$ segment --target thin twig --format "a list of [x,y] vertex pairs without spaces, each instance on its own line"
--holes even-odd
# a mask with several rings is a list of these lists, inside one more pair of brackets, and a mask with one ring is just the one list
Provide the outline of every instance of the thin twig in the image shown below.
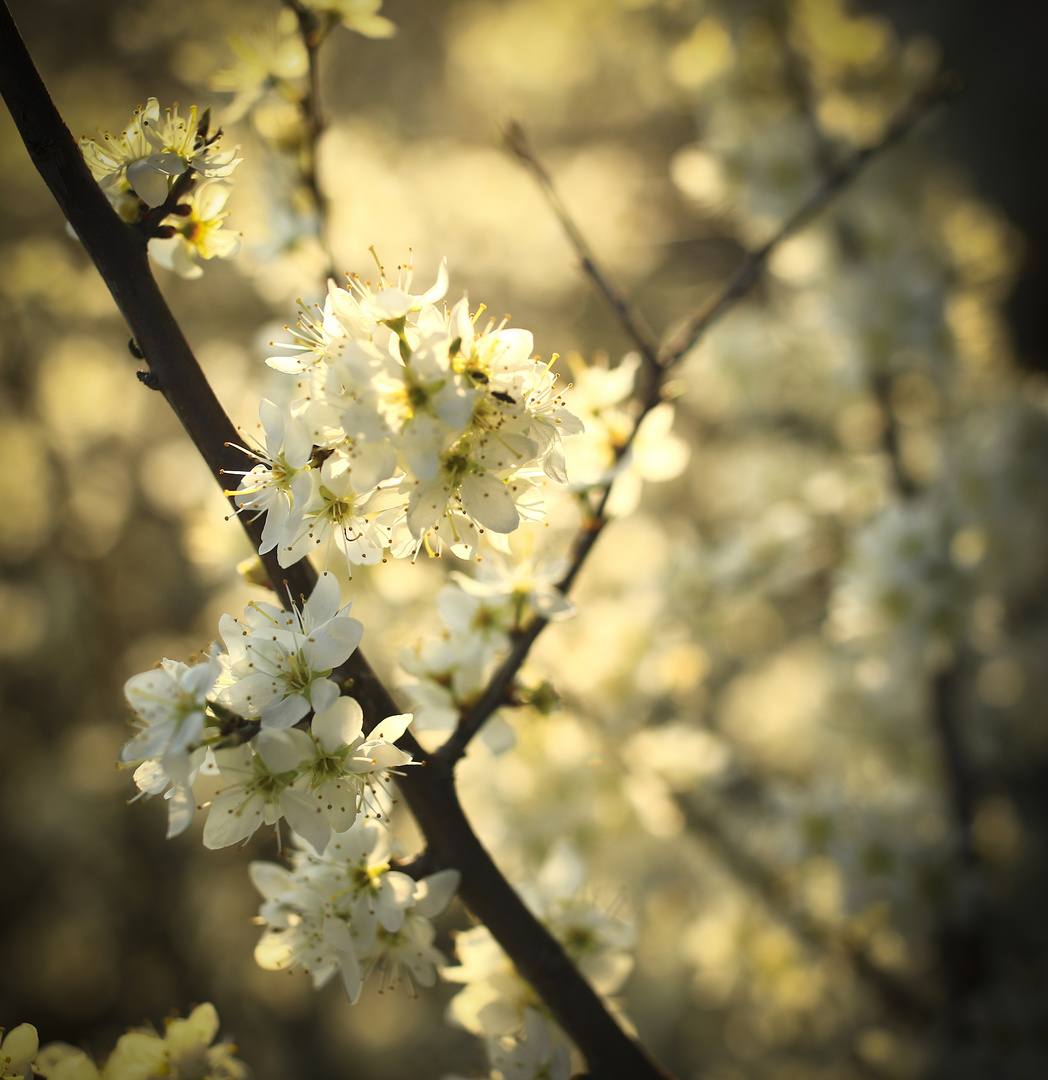
[[[240,466],[236,432],[217,400],[152,276],[146,253],[146,239],[119,218],[87,168],[77,144],[55,108],[4,2],[0,7],[0,90],[32,159],[109,288],[162,391],[223,489],[226,471]],[[669,1075],[623,1032],[558,943],[531,914],[476,837],[459,803],[451,770],[426,756],[409,734],[399,744],[426,765],[412,769],[398,782],[437,862],[461,871],[460,897],[491,932],[586,1057],[592,1076],[601,1080],[664,1080]],[[358,649],[345,667],[369,728],[400,709]],[[292,596],[309,595],[317,576],[306,560],[282,569],[270,559],[266,564],[273,583],[284,582]],[[240,520],[257,545],[259,528],[242,514]]]
[[[879,143],[858,151],[836,169],[761,248],[751,253],[728,282],[663,346],[654,352],[648,350],[646,324],[595,262],[588,245],[557,195],[547,171],[532,152],[519,125],[513,123],[506,128],[507,143],[536,176],[592,281],[609,303],[629,335],[640,348],[648,370],[656,369],[657,377],[649,378],[638,396],[640,408],[634,428],[626,442],[617,449],[612,475],[630,452],[641,421],[661,400],[661,381],[667,370],[692,348],[715,321],[734,307],[753,285],[770,256],[778,246],[808,223],[874,159],[901,140],[934,106],[960,92],[956,80],[945,76],[915,98],[892,123]],[[472,738],[495,710],[506,703],[509,691],[533,644],[549,621],[537,615],[526,627],[512,635],[510,652],[495,672],[478,701],[462,712],[456,729],[435,755],[450,766],[460,759]],[[608,520],[605,512],[611,489],[610,482],[592,489],[597,506],[586,518],[575,538],[568,571],[557,586],[567,593]]]
[[530,171],[540,186],[574,250],[581,267],[616,315],[623,329],[639,350],[646,365],[655,366],[658,349],[658,340],[647,324],[643,316],[612,281],[608,273],[601,268],[591,248],[561,199],[548,171],[532,150],[522,127],[516,121],[510,121],[503,130],[502,134],[506,145]]
[[333,255],[328,238],[329,199],[320,184],[318,175],[319,143],[327,125],[323,110],[320,74],[320,49],[326,39],[329,25],[323,23],[317,11],[297,0],[283,0],[288,8],[294,12],[298,22],[299,34],[307,53],[308,73],[308,90],[299,103],[304,135],[300,168],[303,184],[310,193],[317,219],[317,236],[326,257],[327,264],[326,277],[337,277]]

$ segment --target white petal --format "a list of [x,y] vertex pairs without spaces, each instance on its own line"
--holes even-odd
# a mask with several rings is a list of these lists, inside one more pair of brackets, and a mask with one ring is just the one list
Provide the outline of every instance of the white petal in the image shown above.
[[340,691],[336,683],[329,679],[325,678],[312,681],[310,688],[310,704],[315,711],[325,711],[335,704],[338,699]]
[[258,943],[254,951],[254,958],[256,963],[265,970],[284,970],[293,963],[293,951],[289,935],[285,933],[266,932]]
[[271,772],[278,775],[296,770],[301,763],[313,755],[313,743],[309,736],[301,730],[291,729],[279,731],[262,730],[254,741],[255,750],[266,766]]
[[333,574],[326,572],[320,575],[314,588],[304,607],[304,618],[308,616],[308,625],[316,626],[327,621],[335,616],[339,609],[341,602],[341,589],[337,579]]
[[304,792],[290,789],[284,792],[280,799],[280,809],[294,831],[310,843],[318,855],[323,854],[331,835],[331,829],[316,800]]
[[380,771],[397,768],[411,763],[412,759],[411,754],[387,743],[366,743],[360,749],[354,760],[354,765],[356,769],[362,772],[374,770]]
[[310,706],[306,699],[300,695],[292,695],[262,710],[260,717],[261,725],[264,730],[272,732],[277,732],[290,728],[308,713]]
[[468,476],[462,483],[459,493],[465,512],[480,525],[499,533],[508,533],[516,529],[519,523],[519,515],[510,492],[504,483],[489,474],[485,473]]
[[289,872],[279,865],[271,862],[261,861],[253,861],[249,866],[249,876],[252,882],[266,900],[277,898],[293,887],[293,879]]
[[22,1023],[10,1030],[2,1040],[3,1055],[9,1064],[17,1064],[20,1070],[22,1065],[28,1067],[37,1053],[39,1046],[38,1032],[35,1027],[27,1023]]
[[345,662],[362,640],[363,626],[358,620],[348,617],[337,617],[330,620],[313,634],[312,648],[306,653],[314,670],[329,670]]
[[439,265],[437,278],[433,286],[424,293],[416,298],[420,306],[432,303],[440,299],[445,295],[449,282],[446,257],[444,257]]
[[200,185],[195,194],[194,200],[197,214],[200,219],[207,220],[214,218],[221,212],[233,189],[233,183],[220,180],[208,180]]
[[191,822],[195,809],[195,798],[192,788],[184,785],[173,787],[168,794],[169,816],[166,838],[170,839],[183,833]]
[[238,790],[219,797],[213,801],[203,832],[203,844],[210,849],[216,849],[231,845],[250,837],[264,821],[264,803],[260,797],[254,796],[244,801],[243,791]]
[[434,526],[447,508],[450,488],[443,476],[438,474],[433,479],[419,483],[412,491],[409,499],[407,521],[410,532],[416,540],[421,538],[428,530]]
[[330,707],[317,713],[313,719],[311,727],[313,735],[317,738],[325,752],[329,753],[353,743],[362,733],[363,712],[360,705],[354,698],[344,696],[338,698]]
[[406,314],[415,305],[415,298],[396,288],[388,288],[380,291],[374,298],[374,306],[377,317],[382,320],[391,319],[396,319]]
[[355,1003],[359,997],[362,979],[359,962],[355,952],[342,952],[339,957],[340,965],[340,971],[343,987],[350,1003]]
[[407,729],[412,720],[412,713],[405,713],[385,718],[368,734],[368,740],[384,740],[390,743],[396,742]]
[[461,878],[460,871],[453,869],[446,869],[435,873],[417,882],[415,886],[413,913],[431,919],[443,912],[450,903],[459,886]]
[[147,158],[128,164],[126,172],[128,181],[135,193],[150,207],[160,206],[167,198],[170,188],[168,175],[155,169]]

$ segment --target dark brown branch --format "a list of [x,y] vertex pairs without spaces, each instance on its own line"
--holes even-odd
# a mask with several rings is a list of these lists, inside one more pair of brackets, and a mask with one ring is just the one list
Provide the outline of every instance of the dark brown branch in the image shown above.
[[[88,170],[76,143],[53,104],[5,4],[0,4],[0,90],[34,163],[107,284],[160,388],[223,488],[225,471],[242,467],[242,455],[231,446],[239,437],[215,396],[153,278],[147,259],[145,238],[121,221]],[[442,865],[458,868],[462,875],[460,895],[472,912],[487,926],[586,1057],[593,1077],[603,1080],[657,1080],[668,1076],[618,1025],[551,935],[531,914],[474,835],[456,795],[451,769],[433,761],[409,771],[399,784],[435,858]],[[358,649],[345,669],[370,726],[400,710]],[[316,577],[306,560],[283,570],[270,559],[266,565],[274,584],[283,583],[293,597],[309,595]],[[422,762],[426,756],[409,735],[400,744]],[[257,528],[242,515],[240,519],[258,545]]]

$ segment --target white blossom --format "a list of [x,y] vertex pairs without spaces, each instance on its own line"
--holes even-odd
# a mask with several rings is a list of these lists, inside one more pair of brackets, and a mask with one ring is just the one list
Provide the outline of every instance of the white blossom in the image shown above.
[[81,150],[93,174],[114,204],[127,216],[128,203],[125,196],[129,193],[151,207],[161,206],[168,197],[173,180],[191,170],[205,177],[229,176],[240,161],[235,151],[219,151],[216,137],[210,137],[199,129],[196,107],[191,108],[188,117],[182,119],[177,108],[166,110],[162,118],[157,98],[149,98],[146,106],[136,109],[128,126],[120,135],[114,136],[107,132],[96,138],[83,137],[80,141]]
[[234,494],[241,511],[266,515],[259,553],[264,554],[273,549],[289,527],[289,518],[300,519],[312,494],[312,476],[307,467],[312,454],[313,444],[306,426],[299,417],[286,413],[270,400],[264,398],[259,405],[260,426],[264,435],[265,448],[252,449],[240,448],[258,463],[244,474]]
[[187,279],[196,279],[204,273],[198,261],[216,258],[231,258],[239,252],[241,244],[239,235],[224,229],[224,221],[229,212],[224,209],[233,186],[224,180],[205,180],[179,201],[184,212],[170,215],[165,220],[165,228],[171,229],[171,235],[151,238],[148,245],[150,254],[157,263]]
[[525,1012],[523,1036],[515,1038],[505,1036],[488,1040],[486,1045],[489,1060],[497,1080],[569,1080],[571,1073],[570,1057],[565,1046],[552,1040],[549,1026],[541,1014],[535,1009],[527,1008]]
[[37,1053],[39,1044],[36,1028],[27,1023],[22,1023],[5,1033],[0,1041],[0,1079],[5,1080],[20,1080],[31,1072],[31,1064]]
[[443,956],[432,946],[433,930],[430,920],[447,906],[460,880],[456,870],[443,870],[417,881],[389,866],[392,838],[387,826],[376,820],[360,820],[345,832],[334,834],[322,855],[305,842],[293,855],[291,871],[270,863],[252,863],[250,876],[264,898],[260,914],[268,926],[256,949],[256,960],[262,967],[272,969],[306,968],[319,988],[339,972],[348,999],[355,1002],[367,973],[378,971],[382,990],[404,984],[432,985]]
[[220,665],[213,648],[210,658],[194,666],[164,658],[159,668],[131,677],[124,686],[125,695],[136,715],[136,735],[123,746],[120,757],[122,762],[138,762],[158,757],[170,772],[176,759],[185,758],[199,743],[203,734],[207,701],[220,675]]
[[284,730],[263,730],[248,744],[214,752],[221,778],[230,782],[228,787],[212,801],[203,834],[203,842],[207,848],[219,848],[245,841],[263,824],[276,825],[283,816],[295,830],[323,848],[331,830],[309,794],[293,786],[304,764],[313,754],[313,744],[308,734],[296,729]]
[[105,1080],[145,1080],[160,1076],[175,1080],[242,1080],[248,1072],[244,1064],[235,1057],[236,1047],[226,1040],[215,1041],[219,1028],[219,1018],[213,1004],[206,1002],[199,1005],[185,1018],[176,1017],[165,1020],[163,1036],[150,1028],[135,1029],[121,1036],[105,1065]]
[[[391,771],[411,763],[411,755],[395,746],[395,740],[401,736],[412,719],[410,713],[387,718],[368,735],[363,734],[363,715],[359,702],[344,696],[337,699],[331,707],[314,715],[311,727],[314,749],[297,782],[297,786],[310,794],[325,819],[334,831],[343,832],[351,827],[364,808],[366,792]],[[326,844],[310,839],[314,847],[322,853]]]
[[483,534],[504,535],[545,516],[541,487],[546,481],[567,482],[561,438],[582,431],[581,421],[566,408],[550,366],[532,357],[533,338],[529,331],[490,323],[480,330],[464,296],[449,312],[436,306],[447,290],[447,266],[442,262],[435,285],[421,293],[412,293],[410,262],[392,280],[380,266],[377,283],[352,276],[345,288],[331,282],[324,303],[302,311],[285,355],[270,356],[268,365],[296,379],[300,396],[292,407],[320,451],[309,464],[314,477],[308,504],[300,515],[255,499],[258,510],[282,515],[277,526],[266,528],[266,544],[278,532],[278,558],[286,566],[317,549],[340,548],[349,566],[376,562],[388,551],[395,558],[415,558],[424,550],[435,555],[446,549],[462,559],[477,556]]
[[361,624],[348,616],[351,604],[340,607],[340,590],[336,579],[330,574],[321,574],[309,599],[299,608],[283,611],[268,603],[251,604],[240,621],[224,614],[219,624],[226,648],[229,684],[219,694],[220,702],[240,716],[260,717],[263,729],[276,730],[291,727],[311,710],[322,711],[332,705],[340,694],[337,685],[327,677],[333,669],[346,661],[359,644],[363,631]]
[[369,38],[380,39],[392,37],[397,33],[397,26],[389,19],[378,14],[384,0],[305,0],[308,6],[320,12],[328,14],[339,21],[347,28]]

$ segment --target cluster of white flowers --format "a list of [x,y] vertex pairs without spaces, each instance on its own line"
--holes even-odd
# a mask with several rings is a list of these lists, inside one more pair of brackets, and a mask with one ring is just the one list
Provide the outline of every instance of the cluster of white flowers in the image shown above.
[[[568,1080],[572,1073],[570,1056],[564,1044],[553,1042],[549,1026],[540,1013],[533,1008],[525,1008],[524,1032],[519,1036],[503,1036],[486,1040],[485,1045],[491,1070],[489,1075],[494,1080]],[[449,1076],[444,1080],[465,1080],[458,1076]]]
[[766,838],[769,863],[814,878],[830,864],[839,883],[837,919],[885,914],[889,908],[894,925],[915,936],[927,932],[949,870],[949,834],[938,802],[916,784],[899,780],[884,784],[860,802],[837,781],[821,781],[814,788],[801,790],[778,784],[769,794],[775,820]]
[[[560,942],[571,959],[600,995],[607,997],[619,989],[632,969],[632,926],[613,914],[598,909],[581,894],[585,877],[583,864],[572,845],[562,841],[552,850],[532,883],[517,888],[530,910]],[[448,1005],[449,1020],[473,1033],[493,1041],[496,1048],[502,1045],[501,1040],[521,1038],[528,1025],[528,1014],[545,1008],[485,926],[477,926],[457,935],[455,949],[459,966],[446,968],[441,974],[446,980],[465,985]]]
[[[688,444],[672,432],[675,410],[672,403],[663,400],[636,422],[633,394],[641,359],[637,353],[628,353],[614,369],[597,363],[587,363],[577,356],[568,356],[573,381],[564,394],[567,405],[585,422],[585,433],[565,445],[566,460],[572,488],[578,491],[597,485],[611,484],[612,489],[604,511],[611,516],[625,516],[638,508],[643,482],[662,482],[678,477],[686,466],[690,455]],[[622,453],[628,441],[630,449]]]
[[378,39],[393,37],[397,31],[396,24],[378,13],[384,0],[305,0],[305,6],[326,17],[333,22],[339,22],[347,28],[366,37]]
[[132,1030],[121,1036],[107,1060],[98,1065],[83,1049],[66,1043],[51,1043],[40,1048],[36,1028],[25,1022],[6,1033],[0,1045],[0,1079],[5,1080],[24,1080],[28,1077],[38,1076],[53,1080],[240,1080],[249,1075],[244,1063],[235,1057],[236,1047],[226,1040],[214,1042],[219,1029],[218,1015],[212,1003],[204,1003],[195,1007],[187,1018],[166,1018],[163,1036],[150,1027]]
[[430,986],[435,982],[437,968],[446,960],[433,945],[434,931],[430,920],[446,908],[459,884],[459,871],[442,870],[416,881],[407,874],[390,868],[393,841],[389,829],[380,821],[362,820],[333,836],[322,854],[302,838],[292,858],[292,870],[267,862],[251,863],[251,879],[264,898],[260,916],[268,925],[254,953],[260,966],[272,970],[304,968],[318,989],[338,972],[349,1001],[356,1002],[364,979],[373,971],[380,973],[381,989],[391,989],[400,984]]
[[833,628],[842,639],[880,640],[893,650],[902,650],[922,661],[919,649],[956,641],[969,616],[973,591],[970,576],[950,550],[959,529],[950,508],[944,501],[926,497],[891,505],[858,532],[853,543],[851,564],[841,578],[834,599]]
[[[275,824],[283,817],[319,851],[323,851],[333,830],[346,830],[367,808],[369,791],[392,771],[411,762],[411,756],[393,745],[411,721],[410,713],[389,718],[365,736],[362,709],[354,699],[340,696],[339,686],[327,676],[353,654],[363,629],[341,604],[339,585],[331,575],[322,575],[307,602],[286,612],[266,602],[250,605],[240,621],[224,615],[220,625],[226,647],[214,644],[208,656],[192,666],[164,659],[160,668],[130,678],[124,691],[136,715],[137,732],[121,752],[124,763],[137,763],[134,779],[143,794],[165,793],[169,803],[169,837],[186,829],[196,806],[193,787],[201,772],[219,773],[229,786],[212,801],[204,832],[204,845],[215,849],[247,840],[262,823]],[[313,710],[309,732],[292,727]]]
[[137,222],[145,212],[165,205],[177,184],[182,183],[176,204],[157,226],[149,242],[149,251],[156,261],[184,277],[195,278],[203,274],[198,260],[233,257],[240,249],[240,237],[223,229],[231,183],[227,180],[241,160],[234,151],[219,150],[221,131],[209,132],[209,110],[199,120],[195,105],[186,117],[180,116],[177,106],[162,113],[157,99],[150,97],[145,107],[138,106],[125,130],[114,136],[108,131],[96,137],[81,137],[80,146],[86,162],[116,210],[126,222]]
[[[569,618],[576,609],[555,586],[569,567],[566,559],[541,560],[515,551],[509,554],[497,552],[477,565],[475,577],[452,571],[452,580],[437,593],[436,608],[445,628],[439,635],[428,637],[400,650],[399,663],[405,676],[399,685],[412,704],[414,732],[451,732],[462,714],[480,695],[497,665],[510,649],[510,634],[524,625],[533,614],[552,620]],[[499,752],[513,746],[513,730],[495,715],[481,730],[481,736],[492,751]]]
[[260,553],[276,549],[280,565],[289,566],[314,549],[339,549],[349,566],[378,563],[387,549],[397,558],[416,556],[422,547],[437,555],[444,548],[463,558],[476,556],[482,533],[503,535],[544,514],[540,486],[547,479],[567,483],[560,436],[582,431],[581,422],[563,406],[550,365],[533,359],[531,333],[491,323],[478,332],[464,296],[450,311],[436,305],[448,287],[443,263],[436,284],[423,294],[410,294],[411,267],[403,267],[395,284],[382,272],[377,286],[352,277],[347,288],[331,284],[323,309],[301,315],[289,355],[270,357],[269,365],[296,378],[294,399],[286,410],[264,400],[259,412],[265,445],[247,452],[258,462],[243,478],[235,495],[244,511],[267,514]]
[[[570,1074],[569,1042],[550,1020],[544,1007],[484,925],[457,934],[455,967],[434,947],[433,919],[447,907],[461,879],[456,870],[442,870],[417,880],[390,866],[395,843],[385,821],[364,819],[333,835],[322,854],[299,836],[288,868],[268,861],[251,863],[251,878],[263,898],[259,918],[267,925],[254,953],[259,966],[271,970],[306,970],[318,989],[338,974],[350,1003],[356,1001],[369,974],[378,973],[380,990],[433,985],[438,973],[448,981],[465,984],[448,1006],[448,1020],[484,1039],[494,1080],[565,1080]],[[579,895],[584,871],[574,848],[563,842],[551,853],[532,885],[519,889],[526,903],[556,937],[601,995],[615,993],[631,970],[632,928],[618,917],[597,910]]]
[[274,93],[293,99],[300,98],[303,92],[297,87],[297,82],[308,74],[308,55],[298,30],[298,21],[293,10],[286,8],[255,27],[227,35],[226,41],[234,57],[230,66],[214,73],[210,80],[210,87],[217,91],[234,93],[234,98],[222,113],[223,122],[237,122],[259,105],[269,94]]

